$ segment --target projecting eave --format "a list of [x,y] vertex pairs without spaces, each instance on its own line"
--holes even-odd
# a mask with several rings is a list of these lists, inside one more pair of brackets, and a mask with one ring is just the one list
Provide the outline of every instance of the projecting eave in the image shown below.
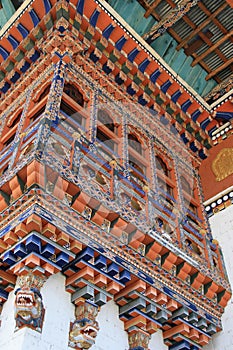
[[178,82],[181,87],[189,93],[192,97],[196,99],[199,104],[208,111],[211,112],[211,107],[197,92],[178,75],[163,59],[162,57],[158,55],[154,49],[131,27],[127,23],[105,0],[96,0],[96,2],[100,4],[103,8],[109,12],[109,13],[126,32],[138,43],[140,47],[148,53],[151,58],[156,60],[160,67],[166,71],[171,77],[173,80]]
[[12,16],[3,27],[4,28],[0,29],[0,40],[6,35],[8,31],[14,24],[23,14],[27,9],[33,2],[35,0],[25,0],[15,13]]
[[[134,101],[153,110],[155,108],[170,124],[173,129],[179,130],[181,137],[189,148],[202,159],[206,157],[206,151],[210,146],[210,140],[209,136],[218,126],[218,121],[212,117],[210,107],[184,80],[180,78],[138,34],[103,0],[90,0],[86,1],[80,0],[63,1],[47,0],[26,0],[0,33],[1,46],[0,57],[1,68],[0,75],[0,89],[4,96],[10,88],[16,84],[27,68],[24,64],[25,56],[30,55],[26,60],[27,67],[34,64],[41,53],[37,46],[37,37],[43,35],[54,26],[57,19],[56,9],[59,5],[62,13],[66,13],[66,19],[72,29],[74,18],[78,26],[79,40],[84,41],[87,48],[85,53],[94,63],[99,65],[107,75],[116,81]],[[112,33],[108,32],[109,25],[113,28]],[[50,15],[51,23],[47,22]],[[16,56],[17,51],[22,54]],[[104,71],[107,66],[108,72]],[[17,50],[22,48],[23,52]],[[31,54],[33,49],[35,53]]]

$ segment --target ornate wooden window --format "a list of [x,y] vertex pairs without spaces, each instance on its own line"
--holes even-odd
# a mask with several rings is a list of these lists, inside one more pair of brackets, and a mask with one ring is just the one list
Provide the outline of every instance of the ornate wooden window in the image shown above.
[[66,83],[64,87],[64,92],[70,97],[78,104],[83,107],[84,105],[84,100],[83,96],[79,90],[73,85],[69,83]]
[[188,194],[192,196],[193,195],[193,191],[190,184],[184,176],[181,176],[181,182],[182,190]]
[[75,129],[78,127],[81,127],[85,129],[86,121],[86,119],[83,114],[82,114],[71,106],[66,102],[63,100],[62,99],[60,109],[62,113],[66,118],[66,123],[67,123]]
[[100,149],[104,154],[108,156],[109,160],[113,158],[118,155],[118,150],[120,139],[119,141],[118,132],[118,127],[115,123],[113,119],[106,110],[102,109],[99,109],[97,115],[97,127],[96,138],[98,142],[99,140],[100,145]]
[[66,83],[64,87],[64,91],[60,107],[60,110],[63,115],[65,123],[68,127],[69,127],[73,129],[70,129],[71,133],[76,131],[76,130],[80,130],[80,128],[84,130],[86,129],[87,119],[88,117],[86,109],[84,108],[85,100],[84,102],[84,97],[77,87],[76,86],[69,83]]
[[149,182],[148,177],[147,179],[148,166],[148,162],[147,160],[149,156],[148,151],[148,149],[144,146],[143,141],[144,140],[141,141],[137,135],[133,132],[132,132],[128,134],[128,152],[129,166],[131,181],[139,190],[143,189],[143,186]]
[[168,177],[169,177],[170,173],[170,172],[166,164],[161,157],[157,155],[155,158],[156,165],[157,169],[158,169],[162,172]]
[[[174,174],[171,167],[168,166],[166,161],[165,161],[161,155],[156,155],[155,158],[156,167],[157,181],[161,200],[162,200],[163,204],[166,207],[170,210],[172,210],[174,206],[174,193],[175,183]],[[169,160],[169,164],[172,164],[172,159],[167,159]]]
[[115,133],[116,129],[115,125],[113,120],[105,110],[101,109],[99,109],[97,114],[97,118],[99,122],[100,123],[114,133]]
[[131,148],[132,148],[138,153],[142,155],[143,153],[143,151],[142,146],[140,142],[136,136],[132,134],[129,134],[128,137],[128,143]]
[[185,242],[185,244],[187,251],[191,251],[195,254],[196,254],[200,256],[202,255],[202,252],[200,248],[196,243],[189,239],[186,239]]
[[193,227],[194,230],[199,231],[201,223],[202,213],[201,215],[200,204],[200,200],[198,197],[197,187],[196,180],[194,177],[192,180],[192,186],[185,176],[181,176],[181,184],[185,207],[187,211],[187,216],[189,224]]

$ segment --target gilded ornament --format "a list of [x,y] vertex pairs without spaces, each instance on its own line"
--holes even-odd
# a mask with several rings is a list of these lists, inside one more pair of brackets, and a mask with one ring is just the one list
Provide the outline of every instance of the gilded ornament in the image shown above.
[[214,160],[212,164],[212,169],[215,175],[216,179],[216,181],[221,181],[223,180],[232,174],[233,174],[233,148],[224,148],[219,152],[217,156]]

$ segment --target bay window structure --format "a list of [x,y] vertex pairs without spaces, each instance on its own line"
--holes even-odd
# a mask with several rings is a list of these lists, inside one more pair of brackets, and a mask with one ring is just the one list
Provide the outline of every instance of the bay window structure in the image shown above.
[[[0,350],[9,350],[27,343],[30,350],[57,347],[61,349],[87,347],[110,349],[141,349],[164,348],[162,341],[169,350],[180,349],[202,350],[215,332],[221,329],[221,312],[232,295],[218,244],[212,238],[201,202],[198,167],[211,151],[213,130],[219,130],[214,120],[219,102],[211,97],[211,106],[203,97],[214,86],[211,78],[198,69],[197,91],[190,90],[180,77],[180,70],[174,73],[149,46],[151,40],[161,34],[153,45],[154,50],[162,41],[165,45],[167,35],[154,28],[153,11],[158,13],[151,1],[145,1],[145,12],[142,6],[143,1],[47,0],[1,0],[0,21],[6,4],[23,5],[2,31],[0,41],[0,133],[0,206],[1,210],[0,231],[0,315]],[[144,39],[131,30],[132,22],[127,24],[111,8],[111,4],[129,14],[134,26],[143,14]],[[30,314],[30,299],[35,286],[38,314],[31,322],[21,316],[22,306]],[[93,328],[89,334],[77,333],[83,320]],[[189,59],[183,66],[183,73],[192,78],[195,74],[187,74]],[[60,309],[65,310],[63,317],[53,317],[54,322],[46,322],[54,315],[61,314]],[[200,81],[201,76],[211,79],[205,87]],[[191,16],[198,8],[190,6]],[[199,101],[198,91],[204,93]],[[106,325],[111,313],[111,322]],[[134,28],[139,35],[140,28]]]

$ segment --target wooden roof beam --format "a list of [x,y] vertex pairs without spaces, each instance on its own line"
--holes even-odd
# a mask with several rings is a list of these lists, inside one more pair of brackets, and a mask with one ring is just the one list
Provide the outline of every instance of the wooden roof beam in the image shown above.
[[224,69],[226,68],[233,63],[233,56],[231,59],[227,61],[222,65],[217,68],[206,76],[206,78],[205,78],[207,81],[213,77]]
[[[173,36],[176,41],[181,42],[181,37],[170,27],[169,29],[168,27],[168,32]],[[153,18],[154,16],[156,20],[159,21],[161,20],[161,18],[156,12],[152,11]],[[140,1],[139,1],[140,3],[142,2]]]
[[144,15],[145,18],[147,18],[151,15],[155,8],[159,5],[162,0],[155,0],[153,4],[152,2],[152,5],[147,9],[145,14]]
[[221,6],[210,16],[200,25],[193,31],[183,40],[181,42],[176,48],[178,51],[183,47],[196,35],[210,23],[213,19],[214,18],[225,9],[228,5],[229,4],[225,3]]
[[232,8],[233,8],[233,1],[231,0],[226,0]]
[[[217,18],[213,18],[213,21],[223,34],[227,34],[228,32],[226,28],[222,25]],[[198,5],[198,6],[202,11],[206,13],[207,16],[211,16],[211,13],[202,2],[199,1],[197,5]]]
[[[146,33],[142,37],[147,41],[148,39],[155,40],[160,34],[159,29],[163,28],[164,26],[164,30],[166,30],[170,28],[175,23],[181,19],[190,9],[189,3],[184,4],[184,5],[181,10],[179,7],[180,3],[176,4],[175,3],[173,8],[173,3],[171,0],[167,0],[167,4],[168,2],[172,8],[167,14]],[[191,7],[195,5],[191,4]]]
[[233,35],[233,30],[231,30],[228,34],[223,37],[217,42],[208,49],[202,54],[199,56],[192,62],[191,66],[194,66],[202,60],[208,55],[212,52],[222,44],[231,36]]

